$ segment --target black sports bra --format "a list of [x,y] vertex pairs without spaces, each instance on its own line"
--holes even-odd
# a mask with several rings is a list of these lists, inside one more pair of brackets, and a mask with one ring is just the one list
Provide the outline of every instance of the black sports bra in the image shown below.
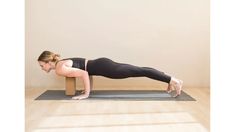
[[80,69],[85,70],[85,58],[67,58],[62,60],[72,60],[73,62],[72,68],[73,66],[73,68],[77,68]]

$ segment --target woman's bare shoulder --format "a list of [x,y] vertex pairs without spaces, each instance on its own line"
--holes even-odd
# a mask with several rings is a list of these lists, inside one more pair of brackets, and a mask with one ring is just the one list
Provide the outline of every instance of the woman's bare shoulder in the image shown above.
[[63,66],[72,67],[73,63],[73,61],[68,59],[66,60],[61,60],[60,62],[62,67]]
[[57,74],[59,74],[63,73],[65,67],[68,68],[68,67],[72,67],[73,63],[72,60],[62,60],[58,62],[56,66],[56,69],[55,70]]

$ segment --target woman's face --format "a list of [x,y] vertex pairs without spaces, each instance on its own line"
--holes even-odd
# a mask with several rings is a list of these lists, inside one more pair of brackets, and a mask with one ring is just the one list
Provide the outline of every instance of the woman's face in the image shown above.
[[43,61],[38,61],[40,66],[41,66],[42,70],[47,71],[45,72],[49,73],[51,69],[51,65],[49,63],[41,62]]

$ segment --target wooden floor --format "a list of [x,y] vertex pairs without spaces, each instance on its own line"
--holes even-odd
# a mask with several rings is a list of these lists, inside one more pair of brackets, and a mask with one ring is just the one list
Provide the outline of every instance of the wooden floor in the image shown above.
[[80,101],[70,100],[56,101],[48,100],[50,101],[40,100],[33,100],[47,89],[26,88],[25,107],[25,125],[26,132],[88,132],[93,131],[100,132],[121,132],[126,131],[143,132],[143,130],[147,132],[188,132],[210,132],[210,88],[186,88],[183,90],[198,101],[121,101],[99,100],[84,100]]

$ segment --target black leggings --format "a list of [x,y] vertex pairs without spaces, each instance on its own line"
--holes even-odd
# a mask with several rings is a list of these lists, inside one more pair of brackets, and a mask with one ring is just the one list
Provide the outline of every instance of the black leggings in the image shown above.
[[95,75],[102,76],[114,79],[121,79],[131,77],[147,77],[156,80],[162,81],[168,83],[170,82],[171,78],[171,77],[167,75],[163,72],[157,70],[153,68],[145,67],[141,67],[135,66],[128,64],[118,63],[111,60],[107,58],[100,58],[93,60],[89,60],[87,64],[87,70],[90,76],[91,75]]

